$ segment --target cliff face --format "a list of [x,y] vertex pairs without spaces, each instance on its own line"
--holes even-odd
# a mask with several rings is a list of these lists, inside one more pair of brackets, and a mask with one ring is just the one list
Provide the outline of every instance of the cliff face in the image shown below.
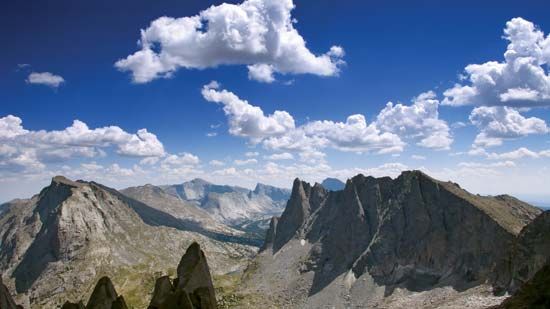
[[528,282],[541,269],[546,265],[547,270],[550,263],[550,211],[545,211],[522,229],[515,242],[509,255],[499,269],[501,270],[498,275],[498,283],[500,289],[513,293]]
[[372,287],[383,286],[387,297],[396,287],[410,291],[423,291],[443,286],[450,286],[459,291],[495,280],[494,276],[502,262],[508,255],[519,231],[539,213],[538,209],[510,197],[483,197],[470,194],[453,183],[438,181],[418,171],[403,172],[397,179],[367,177],[359,175],[347,181],[345,188],[341,191],[328,191],[318,184],[312,186],[299,180],[295,181],[291,197],[273,233],[267,235],[273,243],[272,248],[266,247],[262,255],[269,256],[268,260],[276,264],[279,259],[286,259],[285,264],[294,265],[301,274],[295,280],[310,278],[309,298],[324,293],[326,288],[334,284],[335,279],[345,277],[343,284],[350,295],[349,303],[357,304],[352,300],[357,278],[372,280]]

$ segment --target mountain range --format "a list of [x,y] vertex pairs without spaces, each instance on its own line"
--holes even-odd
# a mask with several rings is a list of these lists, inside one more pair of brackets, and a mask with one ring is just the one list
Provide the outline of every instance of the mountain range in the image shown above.
[[[256,251],[256,241],[247,237],[245,233],[215,222],[199,209],[185,208],[178,216],[160,210],[95,182],[73,181],[59,176],[53,178],[51,184],[30,199],[14,201],[0,206],[0,266],[5,284],[17,294],[15,300],[26,308],[54,308],[68,298],[81,298],[92,290],[94,282],[104,275],[110,275],[125,295],[128,303],[138,307],[145,305],[142,295],[153,287],[154,281],[150,276],[160,273],[169,274],[175,270],[166,266],[176,264],[182,251],[193,241],[199,242],[209,255],[213,274],[222,274],[246,267],[246,262]],[[195,216],[186,217],[182,214],[186,211]]]
[[[550,252],[550,214],[508,195],[486,196],[471,194],[455,183],[437,180],[419,171],[406,171],[396,178],[357,175],[344,183],[331,179],[312,185],[296,178],[291,191],[261,184],[253,190],[232,186],[218,185],[199,179],[174,185],[146,185],[118,191],[94,182],[74,181],[58,175],[38,194],[29,199],[15,200],[0,206],[0,262],[1,278],[0,303],[18,304],[25,308],[55,308],[70,300],[86,299],[94,295],[98,284],[116,302],[119,294],[109,287],[116,286],[128,307],[147,308],[151,300],[169,297],[173,301],[194,300],[190,294],[182,298],[170,276],[181,277],[180,267],[174,268],[185,248],[194,248],[190,264],[208,258],[208,273],[212,270],[218,305],[222,308],[283,307],[287,308],[350,307],[373,308],[487,308],[491,306],[514,308],[512,304],[544,304],[549,299],[543,292],[546,286]],[[202,251],[189,245],[195,242],[201,245]]]

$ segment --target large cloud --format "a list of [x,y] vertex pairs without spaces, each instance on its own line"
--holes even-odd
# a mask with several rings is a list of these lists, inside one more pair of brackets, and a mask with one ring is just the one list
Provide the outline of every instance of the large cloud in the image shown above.
[[442,103],[448,105],[458,106],[463,105],[475,105],[524,106],[529,107],[550,105],[550,77],[547,70],[550,59],[550,36],[545,37],[543,32],[532,23],[521,18],[514,18],[506,23],[504,31],[504,38],[509,41],[503,62],[491,61],[481,64],[470,64],[465,69],[465,74],[470,84],[458,84],[444,92],[445,98]]
[[225,113],[228,118],[229,126],[229,132],[233,135],[248,138],[252,143],[256,144],[261,142],[265,148],[278,151],[291,151],[313,153],[324,148],[332,148],[344,151],[358,151],[396,152],[401,151],[405,145],[397,135],[387,132],[380,132],[375,123],[367,124],[364,116],[358,114],[349,116],[345,122],[337,122],[326,120],[309,122],[301,126],[296,127],[293,117],[287,111],[276,111],[270,115],[266,116],[261,108],[250,104],[233,93],[226,90],[221,90],[215,81],[203,87],[202,94],[205,99],[209,101],[223,104]]
[[177,18],[161,17],[153,21],[148,28],[141,31],[140,50],[129,56],[116,62],[115,66],[121,71],[131,71],[134,83],[145,83],[157,78],[170,76],[180,68],[193,69],[201,69],[225,65],[248,65],[250,78],[263,82],[274,82],[274,73],[291,74],[313,74],[323,76],[333,76],[338,74],[344,52],[340,46],[333,46],[326,54],[315,55],[306,46],[306,42],[294,27],[291,15],[294,5],[292,0],[246,0],[240,4],[223,4],[211,7],[194,16]]
[[47,131],[43,130],[35,131],[24,129],[21,118],[11,115],[0,118],[0,141],[3,145],[0,149],[0,168],[11,170],[44,168],[44,163],[55,161],[61,161],[76,157],[84,157],[88,158],[106,155],[104,149],[114,147],[116,152],[121,155],[139,157],[157,157],[165,154],[163,145],[156,136],[145,129],[138,130],[135,134],[128,133],[117,126],[113,126],[91,129],[83,121],[75,120],[72,125],[62,130]]
[[473,109],[469,117],[471,122],[480,129],[480,133],[475,137],[474,146],[479,147],[487,147],[501,145],[504,140],[517,138],[532,134],[544,134],[550,132],[544,120],[534,117],[527,118],[521,115],[516,109],[509,107],[494,106],[490,107],[482,106]]
[[448,124],[443,120],[439,119],[439,115],[438,111],[439,103],[434,92],[431,91],[421,94],[413,100],[413,104],[409,106],[401,104],[394,105],[390,101],[377,117],[376,122],[380,129],[397,134],[402,137],[409,137],[418,140],[417,144],[423,147],[435,149],[449,149],[453,141]]

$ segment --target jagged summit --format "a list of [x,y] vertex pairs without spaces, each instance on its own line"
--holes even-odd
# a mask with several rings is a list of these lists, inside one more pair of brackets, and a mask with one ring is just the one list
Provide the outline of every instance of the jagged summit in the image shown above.
[[95,287],[90,297],[86,306],[86,309],[126,309],[127,306],[124,300],[123,296],[119,296],[112,283],[109,277],[102,277],[98,282]]
[[204,253],[201,249],[199,244],[194,241],[188,248],[178,264],[177,271],[177,278],[172,282],[169,277],[165,276],[157,279],[149,309],[172,308],[192,308],[215,309],[217,306],[215,292],[208,264]]
[[[495,282],[498,264],[505,261],[520,230],[540,213],[539,209],[512,198],[483,197],[471,194],[450,182],[439,181],[420,171],[405,171],[395,178],[358,175],[347,180],[343,190],[331,191],[318,184],[312,185],[299,179],[295,179],[290,199],[281,217],[272,222],[263,251],[258,260],[260,264],[257,280],[279,276],[290,282],[285,286],[304,285],[308,287],[309,295],[294,295],[295,300],[307,308],[327,304],[334,306],[363,305],[368,301],[383,300],[376,290],[383,286],[387,297],[397,288],[413,291],[424,291],[447,286],[459,291],[488,282]],[[331,293],[351,295],[345,299],[330,297]],[[280,293],[293,296],[294,291],[283,288]]]

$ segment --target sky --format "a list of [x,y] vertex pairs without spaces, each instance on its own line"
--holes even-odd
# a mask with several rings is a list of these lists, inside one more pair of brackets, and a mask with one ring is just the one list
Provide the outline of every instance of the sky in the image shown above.
[[546,1],[466,1],[447,3],[440,1],[317,1],[293,0],[197,1],[69,1],[7,1],[2,2],[0,29],[3,45],[0,61],[0,202],[32,196],[59,174],[75,179],[93,180],[117,188],[149,183],[160,184],[180,183],[198,177],[217,183],[253,187],[258,182],[289,188],[296,177],[312,182],[335,176],[343,181],[357,174],[397,177],[402,170],[419,169],[438,179],[454,181],[475,194],[511,194],[540,205],[550,205],[550,133],[548,108],[550,104],[550,3]]

